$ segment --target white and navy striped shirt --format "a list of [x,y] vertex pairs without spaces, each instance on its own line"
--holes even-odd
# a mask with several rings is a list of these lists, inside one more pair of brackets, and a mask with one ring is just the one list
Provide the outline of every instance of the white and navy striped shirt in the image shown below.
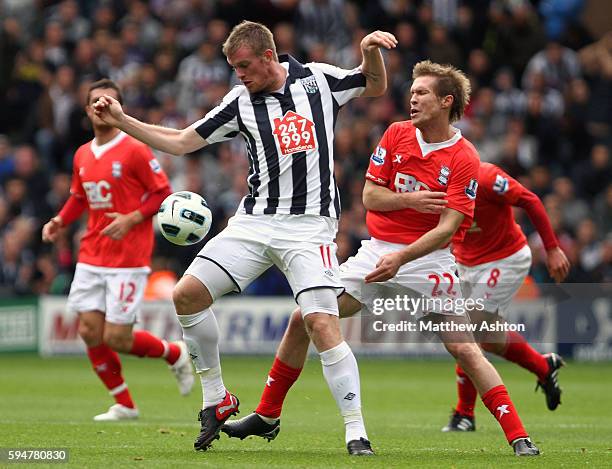
[[361,95],[365,89],[366,79],[360,69],[346,70],[326,64],[316,63],[301,64],[292,57],[285,55],[279,57],[280,62],[288,71],[287,79],[282,93],[260,93],[251,95],[243,85],[234,87],[224,98],[221,104],[191,126],[210,144],[228,140],[240,134],[245,140],[249,159],[248,194],[241,202],[238,212],[249,214],[312,214],[338,218],[340,214],[340,202],[333,171],[334,129],[339,108],[353,98]]

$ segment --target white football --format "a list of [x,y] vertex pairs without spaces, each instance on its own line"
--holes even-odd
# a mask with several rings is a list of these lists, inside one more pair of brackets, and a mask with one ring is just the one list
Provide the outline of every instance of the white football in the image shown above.
[[181,246],[191,245],[199,242],[206,236],[210,229],[212,221],[212,214],[205,199],[198,194],[187,191],[180,191],[170,195],[161,203],[158,213],[157,219],[160,230],[162,234],[168,241]]

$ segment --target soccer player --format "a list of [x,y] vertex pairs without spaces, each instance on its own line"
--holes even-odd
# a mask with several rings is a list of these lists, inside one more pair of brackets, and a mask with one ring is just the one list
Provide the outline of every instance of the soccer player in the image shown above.
[[121,102],[121,93],[116,84],[107,78],[90,84],[87,100],[86,112],[93,125],[94,139],[82,146],[75,152],[70,197],[59,213],[43,226],[42,235],[43,241],[52,242],[56,240],[61,229],[79,218],[85,210],[89,211],[87,229],[80,243],[78,262],[68,298],[68,308],[79,313],[79,333],[87,347],[87,353],[95,371],[116,402],[108,411],[94,417],[95,421],[114,421],[137,418],[139,414],[122,375],[120,359],[116,352],[128,353],[142,357],[162,358],[168,363],[178,382],[180,393],[187,396],[193,386],[194,378],[186,345],[182,342],[169,343],[144,330],[134,331],[133,326],[137,319],[146,285],[154,241],[151,217],[156,213],[162,201],[171,191],[167,177],[148,147],[101,120],[93,111],[92,105],[103,95],[110,95]]
[[[479,187],[473,223],[462,242],[454,246],[453,253],[457,260],[459,273],[466,296],[483,300],[484,311],[470,311],[471,321],[480,325],[483,321],[496,322],[508,307],[514,295],[523,282],[531,266],[531,252],[520,226],[515,222],[512,210],[513,206],[524,208],[541,237],[547,254],[546,264],[551,277],[557,282],[563,281],[569,272],[569,262],[560,247],[542,203],[538,197],[495,165],[481,162],[478,179]],[[525,368],[537,376],[537,387],[543,388],[549,410],[555,410],[560,402],[561,389],[557,381],[557,371],[564,363],[558,354],[542,355],[532,348],[518,332],[482,332],[475,337],[484,350],[496,354]],[[477,392],[471,380],[457,363],[456,369],[459,400],[449,422],[441,431],[475,431],[474,409]]]
[[200,120],[183,130],[169,129],[143,123],[123,113],[119,102],[112,96],[103,96],[94,106],[100,118],[154,147],[171,154],[182,154],[241,135],[245,141],[250,164],[248,180],[249,192],[224,230],[204,246],[175,288],[173,298],[186,343],[202,383],[203,403],[199,416],[201,431],[194,444],[195,450],[206,450],[219,435],[222,424],[238,410],[239,400],[226,389],[222,379],[218,347],[219,331],[211,306],[216,299],[230,292],[240,292],[274,263],[286,275],[323,365],[323,373],[345,422],[345,436],[349,454],[372,454],[362,418],[359,375],[356,359],[340,332],[336,296],[342,292],[334,242],[340,210],[339,198],[333,174],[334,123],[339,109],[351,99],[360,96],[379,96],[386,90],[386,75],[380,47],[391,48],[397,44],[393,34],[377,31],[367,35],[361,41],[362,65],[351,71],[320,63],[301,64],[290,56],[277,56],[272,32],[262,24],[245,21],[233,28],[222,49],[242,84],[233,88],[216,107]]
[[[411,120],[392,124],[386,131],[371,157],[363,193],[364,206],[367,210],[366,222],[372,238],[363,242],[357,254],[341,266],[341,279],[346,291],[338,299],[341,317],[351,316],[365,306],[380,283],[399,294],[452,299],[459,296],[455,261],[449,247],[451,241],[460,242],[472,222],[477,186],[479,159],[476,150],[451,123],[460,118],[469,99],[470,85],[464,74],[452,67],[425,61],[415,64],[411,92]],[[298,377],[305,361],[309,342],[300,315],[296,310],[292,316],[266,383],[260,403],[255,412],[240,420],[226,422],[222,430],[230,436],[243,438],[252,434],[273,440],[280,429],[280,413],[287,391]],[[473,381],[484,403],[497,420],[517,455],[536,455],[540,452],[530,440],[497,371],[487,360],[476,343],[468,337],[441,335],[446,347]],[[456,322],[467,322],[466,316],[457,314],[451,318]],[[439,199],[440,193],[447,196],[445,203]],[[433,317],[445,316],[434,312]]]

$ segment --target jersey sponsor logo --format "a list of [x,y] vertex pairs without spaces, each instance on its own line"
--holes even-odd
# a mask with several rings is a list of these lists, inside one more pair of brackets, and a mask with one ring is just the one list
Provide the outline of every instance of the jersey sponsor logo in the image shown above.
[[394,156],[393,163],[401,163],[402,157],[402,155],[401,154],[397,154]]
[[385,148],[381,146],[377,146],[375,150],[372,154],[371,157],[371,161],[377,166],[383,165],[385,160],[386,154],[387,152]]
[[103,180],[99,181],[91,181],[83,182],[83,187],[87,196],[88,202],[91,209],[104,209],[113,207],[112,200],[111,186],[109,182]]
[[122,166],[121,162],[115,161],[113,162],[112,163],[112,176],[115,178],[120,178],[122,173]]
[[315,76],[310,76],[300,79],[300,80],[307,94],[314,94],[319,91]]
[[442,166],[440,170],[439,175],[437,180],[441,185],[446,186],[448,183],[448,179],[450,175],[451,171],[449,170],[451,169],[446,166]]
[[282,119],[274,118],[274,128],[273,133],[276,139],[282,155],[284,156],[299,152],[315,149],[314,128],[314,123],[310,120],[292,111],[288,111]]
[[496,174],[496,179],[493,185],[493,191],[501,195],[502,195],[508,191],[509,187],[509,182],[507,178],[505,178],[498,174],[497,176]]
[[422,190],[431,190],[426,184],[422,182],[417,180],[414,176],[397,172],[395,176],[394,184],[396,192],[414,192]]
[[375,182],[379,184],[386,184],[386,181],[383,179],[372,174],[368,171],[366,174],[366,178]]
[[156,158],[152,158],[154,159],[149,160],[149,164],[151,168],[151,170],[155,173],[160,173],[162,168],[159,162]]
[[467,197],[471,200],[475,200],[476,198],[478,183],[476,179],[472,178],[469,183],[465,188],[465,193]]

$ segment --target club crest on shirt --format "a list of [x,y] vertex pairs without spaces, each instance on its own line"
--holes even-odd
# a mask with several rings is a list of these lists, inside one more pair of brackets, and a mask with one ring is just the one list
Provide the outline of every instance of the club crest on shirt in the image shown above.
[[473,178],[472,178],[469,183],[465,188],[465,193],[468,198],[472,200],[475,200],[477,192],[478,184],[477,180]]
[[159,173],[161,170],[161,166],[157,159],[155,158],[154,158],[149,161],[149,163],[151,170],[155,173]]
[[507,178],[505,178],[498,174],[497,176],[496,174],[496,179],[493,185],[493,191],[501,195],[508,191],[509,185],[509,183]]
[[113,162],[112,163],[112,176],[115,178],[120,178],[122,173],[122,166],[121,162],[115,161]]
[[387,153],[386,149],[380,146],[377,146],[375,150],[372,154],[371,157],[371,161],[377,166],[384,164],[385,158]]
[[300,80],[307,94],[314,94],[319,91],[315,76],[310,76],[300,79]]
[[441,185],[446,186],[448,183],[448,179],[450,175],[451,171],[450,170],[447,166],[442,166],[439,173],[437,180]]

